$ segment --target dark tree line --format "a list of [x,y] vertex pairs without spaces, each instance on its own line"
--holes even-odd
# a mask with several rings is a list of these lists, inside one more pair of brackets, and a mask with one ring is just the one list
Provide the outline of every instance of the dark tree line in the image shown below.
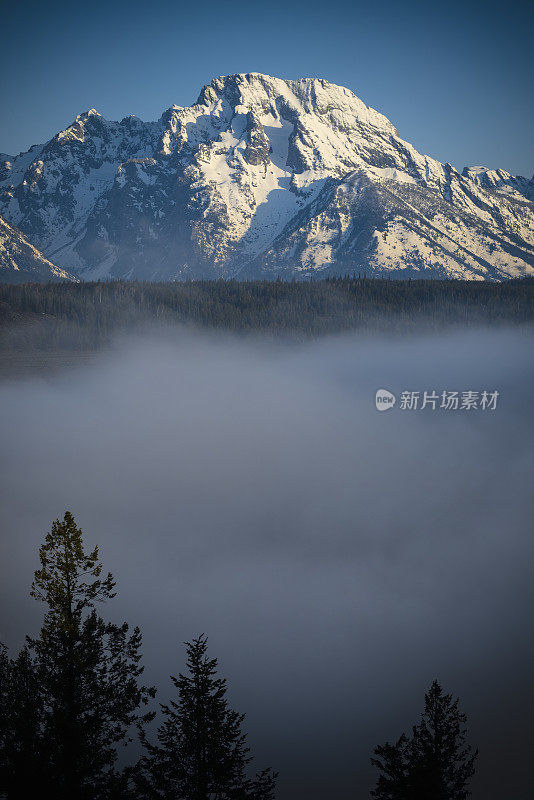
[[117,332],[136,329],[145,324],[188,325],[210,329],[244,332],[259,332],[300,338],[347,331],[431,329],[460,324],[532,323],[534,319],[534,279],[524,279],[496,283],[448,280],[394,280],[347,276],[314,281],[197,281],[166,283],[151,283],[115,281],[94,283],[0,284],[0,349],[18,348],[92,350],[105,346]]
[[[31,594],[46,606],[43,624],[37,638],[27,637],[26,645],[15,659],[10,659],[4,646],[0,648],[0,792],[10,800],[52,796],[58,800],[274,800],[277,776],[270,768],[251,774],[252,758],[243,727],[244,716],[227,705],[227,681],[219,676],[217,659],[207,656],[207,638],[203,635],[186,644],[187,659],[185,672],[171,677],[175,693],[169,703],[160,706],[160,719],[154,736],[146,728],[157,717],[152,705],[156,689],[142,685],[141,636],[139,629],[107,622],[97,613],[97,605],[115,597],[115,582],[111,574],[103,575],[98,549],[86,552],[80,530],[70,512],[54,522],[40,550],[40,567],[35,573]],[[379,771],[374,800],[467,800],[476,756],[466,742],[465,717],[435,681],[425,698],[425,712],[409,738],[403,734],[396,743],[377,747],[372,761]],[[137,764],[119,769],[117,748],[128,744],[135,733],[144,748]]]

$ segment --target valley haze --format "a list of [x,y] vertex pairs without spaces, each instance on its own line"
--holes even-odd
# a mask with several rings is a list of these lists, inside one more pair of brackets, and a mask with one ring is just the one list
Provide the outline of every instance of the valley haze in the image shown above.
[[[182,670],[182,642],[204,630],[229,682],[231,703],[244,712],[258,763],[270,763],[280,771],[279,800],[324,800],[328,797],[366,797],[376,778],[368,760],[376,743],[394,739],[416,722],[424,692],[434,677],[458,696],[469,717],[470,738],[480,750],[473,800],[531,800],[532,728],[531,666],[534,652],[528,611],[533,605],[533,457],[531,334],[520,328],[388,337],[335,336],[298,345],[179,330],[124,339],[86,366],[0,382],[1,488],[0,635],[14,651],[40,625],[41,607],[27,596],[39,545],[53,518],[72,508],[90,546],[99,543],[104,565],[118,577],[118,597],[104,612],[142,626],[147,680],[158,684],[160,702],[169,698],[168,674]],[[496,412],[375,411],[374,397],[381,386],[399,395],[403,389],[499,390]]]

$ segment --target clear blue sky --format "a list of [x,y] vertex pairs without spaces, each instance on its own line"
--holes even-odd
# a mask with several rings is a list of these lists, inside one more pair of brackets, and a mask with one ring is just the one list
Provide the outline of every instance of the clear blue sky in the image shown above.
[[70,123],[77,113],[95,106],[106,118],[117,119],[132,113],[146,120],[155,119],[173,103],[188,105],[195,101],[202,86],[216,76],[238,72],[258,71],[281,77],[322,77],[351,89],[368,104],[387,115],[403,136],[421,151],[461,168],[467,164],[482,164],[529,176],[534,173],[534,11],[528,2],[493,3],[447,2],[427,3],[411,0],[301,2],[214,2],[210,0],[185,5],[167,0],[119,2],[96,0],[82,4],[53,0],[43,3],[3,3],[0,84],[2,111],[0,126],[0,151],[13,154],[46,140]]

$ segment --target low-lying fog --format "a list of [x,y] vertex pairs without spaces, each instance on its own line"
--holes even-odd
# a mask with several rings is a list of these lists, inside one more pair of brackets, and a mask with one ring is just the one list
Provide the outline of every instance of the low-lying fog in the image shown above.
[[[126,341],[88,366],[0,383],[1,454],[0,637],[14,649],[22,646],[24,633],[37,631],[44,608],[27,597],[40,543],[54,518],[71,509],[90,544],[100,543],[105,568],[115,572],[119,595],[103,614],[142,626],[147,679],[158,684],[161,701],[171,694],[167,675],[183,669],[183,641],[204,631],[229,683],[232,704],[244,712],[257,766],[270,765],[280,771],[280,800],[366,799],[375,777],[368,760],[375,744],[394,739],[419,718],[424,692],[435,677],[459,698],[469,718],[472,742],[480,748],[476,800],[526,800],[531,797],[533,730],[532,661],[534,462],[532,339],[520,332],[483,330],[430,337],[363,341],[355,337],[334,338],[296,347],[189,333]],[[374,402],[375,390],[499,390],[497,410],[447,411],[394,409],[378,414]]]

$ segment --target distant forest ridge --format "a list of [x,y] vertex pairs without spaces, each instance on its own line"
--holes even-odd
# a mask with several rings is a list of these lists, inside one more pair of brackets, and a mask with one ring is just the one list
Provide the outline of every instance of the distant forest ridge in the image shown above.
[[395,280],[348,276],[304,282],[219,280],[160,283],[117,281],[84,283],[0,284],[0,347],[3,351],[16,349],[57,350],[97,350],[110,343],[114,335],[141,329],[147,325],[182,325],[204,329],[256,333],[300,339],[350,331],[373,332],[406,332],[462,325],[531,324],[534,320],[534,279],[530,278],[497,283],[449,280]]

